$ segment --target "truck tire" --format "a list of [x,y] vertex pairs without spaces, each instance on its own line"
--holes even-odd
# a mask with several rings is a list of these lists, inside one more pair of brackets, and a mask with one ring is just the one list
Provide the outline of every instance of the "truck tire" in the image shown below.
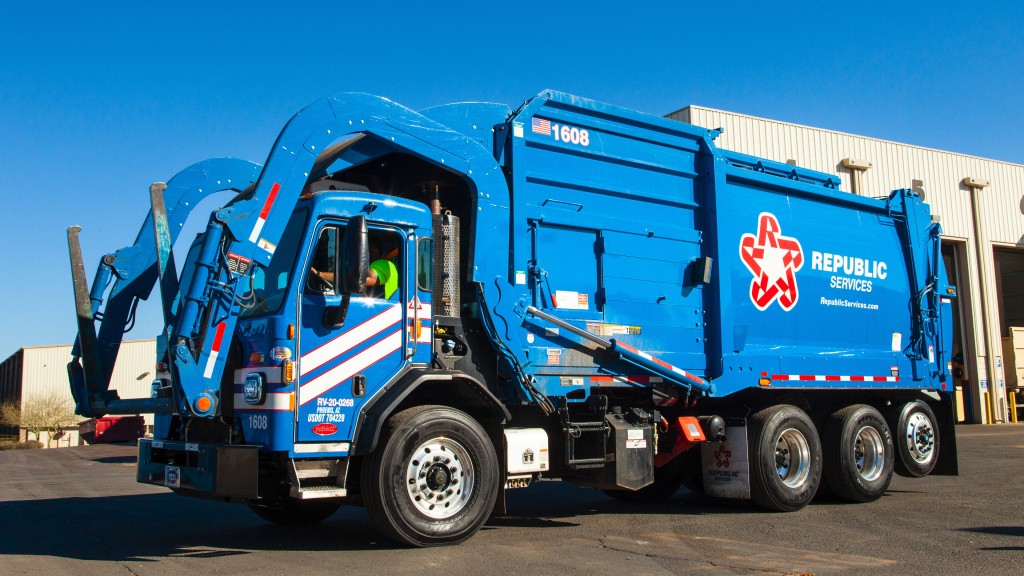
[[477,532],[490,515],[500,488],[500,472],[494,448],[485,431],[473,418],[461,411],[441,406],[422,406],[405,410],[390,417],[384,427],[378,448],[368,456],[362,467],[361,484],[364,503],[375,526],[394,540],[416,547],[434,546],[460,543]]
[[780,405],[762,409],[750,418],[748,430],[750,450],[750,489],[753,502],[764,509],[775,511],[796,511],[807,505],[814,497],[821,479],[822,465],[822,453],[820,440],[812,422],[805,412],[792,405]]
[[272,523],[284,526],[305,526],[317,524],[334,514],[342,504],[336,500],[319,499],[315,500],[302,500],[291,498],[285,498],[271,503],[250,504],[249,508],[259,517]]
[[939,430],[934,412],[924,401],[916,400],[894,408],[889,414],[889,424],[893,432],[896,451],[895,472],[903,476],[912,477],[922,477],[931,473],[937,464],[940,441]]
[[887,490],[893,476],[894,454],[892,436],[883,416],[875,408],[865,405],[852,405],[839,410],[831,415],[825,424],[824,437],[824,472],[827,485],[838,498],[854,502],[869,502],[879,499]]

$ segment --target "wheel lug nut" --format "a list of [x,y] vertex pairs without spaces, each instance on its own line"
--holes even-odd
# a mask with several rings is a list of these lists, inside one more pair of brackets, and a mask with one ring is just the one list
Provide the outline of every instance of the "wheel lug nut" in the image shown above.
[[435,462],[439,462],[441,459],[441,457],[439,456],[434,456],[433,461]]

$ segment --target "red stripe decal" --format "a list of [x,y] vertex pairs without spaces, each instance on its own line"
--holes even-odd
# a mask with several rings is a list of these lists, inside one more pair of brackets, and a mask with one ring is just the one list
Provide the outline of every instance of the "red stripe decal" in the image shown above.
[[261,218],[266,219],[276,198],[277,195],[280,188],[280,184],[275,182],[272,187],[270,191],[267,199],[264,204],[259,216]]
[[838,376],[825,376],[825,380],[828,381],[840,381],[842,377]]
[[813,375],[800,375],[799,378],[802,381],[811,381],[815,380],[815,376]]
[[218,325],[213,344],[211,351],[214,352],[219,352],[219,347],[220,349],[222,339],[226,326],[224,322],[218,323]]
[[636,349],[628,345],[624,344],[620,342],[616,342],[617,345],[622,348],[633,353],[637,353],[640,352]]
[[632,383],[648,383],[651,381],[650,377],[642,376],[634,376],[618,377],[618,378],[611,376],[591,376],[590,379],[592,382],[603,383],[616,381]]
[[670,370],[674,368],[672,365],[657,358],[652,357],[652,360],[657,364]]

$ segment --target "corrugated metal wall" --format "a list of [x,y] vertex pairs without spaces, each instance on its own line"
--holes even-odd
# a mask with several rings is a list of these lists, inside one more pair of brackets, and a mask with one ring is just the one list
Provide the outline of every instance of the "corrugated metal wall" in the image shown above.
[[[872,167],[861,175],[861,195],[884,198],[893,189],[920,187],[934,214],[940,216],[945,238],[956,243],[965,256],[961,272],[964,321],[969,330],[965,343],[973,361],[967,366],[977,388],[992,380],[996,399],[1001,402],[1004,395],[1000,348],[999,307],[993,255],[993,247],[1024,247],[1024,166],[1020,165],[798,125],[690,105],[667,117],[707,128],[720,128],[725,130],[716,142],[722,148],[839,175],[842,180],[841,190],[850,192],[854,174],[842,166],[842,160],[848,158],[872,162]],[[979,192],[981,252],[976,249],[970,190],[962,183],[965,177],[987,180],[990,184]],[[991,343],[995,362],[989,364],[984,345],[986,337]],[[988,421],[985,411],[975,408],[975,420]],[[981,282],[989,286],[987,302],[982,296]],[[988,326],[983,322],[982,305],[989,319]],[[988,366],[994,366],[995,373],[990,379]],[[997,409],[996,420],[1003,419]]]
[[[20,396],[21,405],[52,393],[66,396],[73,407],[66,366],[71,359],[71,344],[45,347],[29,347],[21,349],[0,366],[0,401]],[[121,398],[146,398],[150,396],[152,382],[155,377],[154,368],[156,349],[155,340],[122,341],[112,376],[111,388],[117,391]],[[152,424],[152,415],[145,415],[147,426]]]
[[[0,404],[11,402],[20,404],[21,396],[21,364],[23,356],[23,351],[19,350],[0,364]],[[0,437],[6,438],[18,435],[19,431],[17,426],[0,424]]]
[[863,196],[881,197],[898,188],[912,188],[914,179],[922,181],[926,199],[932,205],[933,213],[941,215],[945,236],[961,238],[971,238],[971,210],[969,192],[960,182],[967,176],[989,180],[990,184],[982,193],[984,227],[989,241],[1016,244],[1024,237],[1024,221],[1022,217],[1021,194],[1024,189],[1024,166],[770,120],[706,108],[692,106],[669,115],[670,118],[709,128],[725,128],[716,143],[723,148],[783,162],[794,159],[797,165],[839,175],[843,181],[840,189],[849,192],[853,175],[840,164],[845,157],[873,162],[873,167],[862,174]]

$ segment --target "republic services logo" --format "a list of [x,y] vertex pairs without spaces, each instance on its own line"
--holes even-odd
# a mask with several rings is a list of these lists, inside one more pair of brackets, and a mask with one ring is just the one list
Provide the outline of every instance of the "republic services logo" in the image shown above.
[[798,300],[798,291],[795,273],[803,267],[803,252],[800,244],[795,238],[782,236],[778,220],[772,213],[762,212],[758,218],[757,235],[746,233],[741,237],[740,248],[740,255],[744,264],[754,276],[750,285],[750,297],[757,310],[765,311],[776,299],[784,311],[792,311]]

